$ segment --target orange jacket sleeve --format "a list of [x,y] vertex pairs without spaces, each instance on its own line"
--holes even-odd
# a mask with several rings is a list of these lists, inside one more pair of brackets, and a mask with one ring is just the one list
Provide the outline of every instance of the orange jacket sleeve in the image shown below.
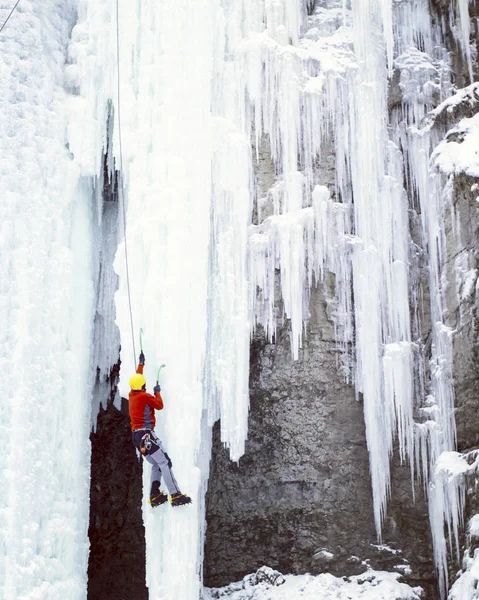
[[161,395],[160,392],[155,392],[151,402],[150,403],[151,406],[157,410],[161,410],[165,407],[164,406],[163,400]]
[[[148,393],[148,404],[153,408],[157,410],[163,410],[164,406],[163,400],[159,392],[154,392],[154,396]],[[137,368],[136,373],[143,374],[144,365],[140,363]]]

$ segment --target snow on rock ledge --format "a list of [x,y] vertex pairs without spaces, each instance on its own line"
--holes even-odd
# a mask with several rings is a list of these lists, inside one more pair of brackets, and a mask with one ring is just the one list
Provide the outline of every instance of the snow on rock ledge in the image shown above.
[[269,567],[263,566],[254,574],[245,576],[242,581],[233,583],[223,588],[206,588],[203,592],[202,600],[210,600],[224,598],[232,600],[278,600],[286,599],[291,600],[352,600],[362,598],[370,600],[420,600],[424,591],[418,587],[413,588],[406,584],[398,582],[401,574],[369,570],[360,575],[347,578],[337,578],[330,574],[325,574],[314,576],[308,574],[299,576],[289,575],[284,576]]
[[449,130],[445,138],[437,147],[432,157],[433,164],[443,173],[457,175],[463,173],[471,177],[479,177],[479,113],[472,117],[462,119],[457,126]]

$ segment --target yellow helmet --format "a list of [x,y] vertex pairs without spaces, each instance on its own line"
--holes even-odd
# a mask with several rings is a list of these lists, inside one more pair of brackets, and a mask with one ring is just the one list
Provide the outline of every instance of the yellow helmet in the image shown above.
[[138,373],[136,373],[130,378],[129,383],[130,386],[132,390],[137,391],[141,390],[146,383],[146,379],[145,378],[142,374]]

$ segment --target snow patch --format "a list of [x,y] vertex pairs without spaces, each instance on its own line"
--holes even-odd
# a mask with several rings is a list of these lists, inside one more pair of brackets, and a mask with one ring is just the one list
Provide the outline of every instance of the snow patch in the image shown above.
[[458,125],[448,131],[445,138],[437,147],[433,154],[432,159],[434,165],[438,170],[447,175],[452,174],[456,175],[463,174],[472,177],[479,177],[479,113],[470,118],[465,118],[460,121]]
[[406,584],[399,582],[401,574],[370,570],[357,576],[338,578],[330,574],[324,574],[316,576],[306,575],[294,576],[290,575],[282,576],[278,572],[278,578],[274,581],[262,576],[252,585],[251,578],[258,579],[258,574],[268,567],[263,567],[253,576],[247,576],[241,581],[222,588],[204,588],[202,600],[214,600],[222,598],[232,600],[352,600],[358,599],[379,600],[421,600],[423,592],[419,587],[413,588]]

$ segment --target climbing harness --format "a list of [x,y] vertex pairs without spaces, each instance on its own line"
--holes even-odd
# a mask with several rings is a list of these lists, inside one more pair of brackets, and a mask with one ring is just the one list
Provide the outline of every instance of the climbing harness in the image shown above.
[[139,447],[140,453],[143,455],[147,455],[153,443],[150,437],[150,433],[146,433],[142,438]]
[[116,0],[116,24],[117,58],[117,104],[118,126],[119,147],[120,167],[120,172],[119,199],[121,200],[123,220],[126,274],[129,309],[134,361],[136,356],[136,352],[134,336],[134,330],[130,286],[129,269],[126,228],[126,216],[123,179],[123,158],[122,145],[121,124],[120,83],[120,47],[119,24],[119,0]]
[[13,13],[17,7],[20,1],[21,0],[17,0],[16,4],[14,5],[6,19],[0,28],[0,33],[1,33],[9,20]]

